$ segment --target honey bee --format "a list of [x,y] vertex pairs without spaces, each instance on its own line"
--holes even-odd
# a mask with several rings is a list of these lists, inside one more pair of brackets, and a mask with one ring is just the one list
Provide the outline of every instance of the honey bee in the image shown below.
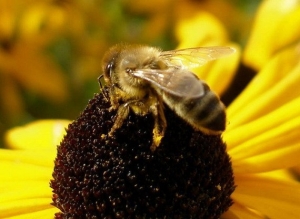
[[150,148],[153,152],[160,144],[161,140],[164,136],[167,125],[166,119],[164,113],[164,103],[179,116],[196,129],[210,135],[216,135],[225,130],[226,116],[225,107],[216,94],[212,91],[206,83],[198,78],[189,68],[200,66],[210,61],[233,53],[234,49],[227,47],[201,47],[178,50],[164,51],[154,47],[139,45],[118,44],[110,49],[104,56],[102,66],[104,80],[109,89],[109,97],[111,104],[111,110],[117,110],[114,124],[107,136],[112,136],[115,131],[120,128],[131,110],[138,115],[152,114],[154,118],[153,141]]

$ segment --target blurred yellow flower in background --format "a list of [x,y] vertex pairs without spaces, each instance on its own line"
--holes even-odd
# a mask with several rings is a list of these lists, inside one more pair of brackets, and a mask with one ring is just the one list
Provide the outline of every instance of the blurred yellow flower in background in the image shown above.
[[[260,6],[245,50],[238,44],[231,41],[231,37],[220,21],[224,15],[213,15],[205,10],[218,14],[209,3],[198,3],[187,1],[179,1],[172,11],[178,18],[173,18],[167,10],[171,4],[168,0],[146,6],[140,0],[135,4],[128,0],[124,3],[132,13],[146,14],[152,18],[145,22],[149,29],[134,30],[148,37],[154,25],[156,34],[140,42],[154,41],[159,45],[159,35],[169,28],[168,21],[174,20],[174,38],[178,48],[217,45],[234,47],[237,51],[234,55],[215,61],[194,71],[209,84],[211,88],[222,96],[231,85],[236,73],[243,77],[240,66],[244,65],[254,69],[257,73],[249,84],[227,108],[228,122],[227,129],[223,135],[232,163],[237,187],[232,196],[235,204],[221,217],[230,219],[239,218],[297,218],[300,214],[300,184],[287,171],[290,167],[299,166],[300,146],[298,134],[300,127],[300,102],[298,84],[300,84],[300,38],[299,31],[300,3],[294,0],[263,1]],[[65,83],[68,76],[72,78],[72,83],[78,85],[85,77],[91,79],[99,71],[100,55],[112,41],[107,40],[104,32],[108,31],[111,34],[123,33],[129,42],[137,39],[122,32],[122,28],[112,31],[112,24],[122,18],[119,4],[108,3],[97,7],[92,3],[83,3],[79,1],[71,7],[64,7],[65,11],[50,2],[35,4],[27,9],[33,11],[27,19],[33,19],[35,23],[22,21],[22,25],[29,24],[36,27],[25,28],[27,33],[15,39],[12,34],[15,16],[8,11],[17,8],[24,8],[15,3],[13,7],[7,3],[4,7],[12,9],[6,10],[0,6],[0,19],[11,18],[0,24],[0,29],[7,30],[4,39],[1,34],[0,67],[0,81],[5,83],[0,94],[11,101],[12,106],[7,102],[7,111],[11,107],[25,109],[15,81],[32,90],[51,99],[63,101],[71,91]],[[18,128],[11,129],[6,135],[6,144],[15,150],[1,149],[0,154],[1,181],[0,218],[51,218],[59,210],[50,205],[52,193],[49,185],[57,146],[69,121],[55,120],[43,120]],[[76,61],[71,68],[72,76],[62,72],[66,66],[60,67],[44,54],[44,47],[62,32],[69,28],[69,36],[76,44],[78,55],[69,60]],[[41,19],[45,22],[45,16],[53,17],[47,19],[51,34],[40,33]],[[223,3],[229,11],[239,18],[244,17],[229,4]],[[108,15],[104,16],[104,8],[109,6],[117,20]],[[58,18],[46,13],[45,11],[61,14]],[[101,30],[92,28],[101,24]],[[40,85],[28,85],[34,81]],[[77,21],[72,24],[71,20],[76,17]],[[54,91],[56,85],[63,86]],[[236,28],[241,24],[236,20]],[[152,6],[160,5],[159,10]],[[97,43],[99,35],[102,41]],[[52,73],[58,75],[49,78]],[[26,38],[31,33],[34,37]],[[83,76],[82,71],[90,76]],[[214,2],[219,3],[224,1],[216,0]],[[18,61],[22,61],[23,65],[19,65]],[[68,106],[72,108],[76,102]],[[83,32],[89,30],[89,35]],[[44,88],[49,90],[43,93]]]
[[[206,12],[200,10],[196,10],[194,14],[191,14],[187,17],[183,17],[178,20],[175,30],[175,36],[179,42],[178,49],[188,48],[200,46],[229,46],[235,48],[236,52],[230,56],[208,63],[203,66],[199,67],[194,70],[200,78],[205,80],[210,86],[212,90],[213,90],[219,94],[222,94],[229,85],[234,75],[240,59],[240,47],[235,43],[229,41],[229,37],[225,29],[221,23],[212,15]],[[223,78],[222,83],[218,83],[220,78]]]
[[300,35],[300,31],[298,27],[300,20],[300,10],[299,1],[295,0],[279,0],[275,1],[269,0],[264,0],[259,9],[255,20],[253,29],[246,47],[243,59],[244,63],[248,65],[256,70],[260,70],[268,61],[275,53],[283,49],[287,46],[291,44],[299,42]]
[[55,102],[60,102],[65,100],[68,95],[66,79],[62,73],[60,67],[49,58],[43,50],[61,30],[64,22],[64,14],[59,8],[49,2],[35,2],[35,4],[31,1],[0,1],[0,55],[1,101],[2,111],[10,117],[17,117],[26,109],[22,100],[21,88],[20,90],[19,85],[48,99]]

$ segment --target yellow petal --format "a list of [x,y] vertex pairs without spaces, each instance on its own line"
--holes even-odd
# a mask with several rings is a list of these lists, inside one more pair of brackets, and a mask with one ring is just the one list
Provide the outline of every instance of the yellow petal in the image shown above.
[[[264,133],[268,132],[277,127],[285,123],[288,123],[298,117],[300,113],[297,109],[300,105],[300,96],[292,101],[279,107],[268,114],[250,122],[232,129],[230,123],[228,126],[228,130],[224,132],[223,136],[228,146],[229,151],[234,148],[241,145],[249,140],[253,139]],[[297,142],[298,138],[298,135],[293,138],[290,134],[288,138],[287,135],[284,139],[284,144],[289,144],[292,142]],[[289,134],[293,133],[292,127],[290,127],[291,131]],[[229,119],[229,121],[233,120],[234,119]],[[290,143],[288,139],[291,139]]]
[[300,143],[291,146],[285,147],[255,156],[245,159],[238,160],[232,159],[232,163],[235,175],[240,173],[244,174],[264,172],[285,168],[289,168],[294,166],[299,165],[300,149]]
[[226,31],[220,22],[214,17],[210,14],[206,12],[197,10],[197,13],[190,13],[188,17],[184,17],[179,20],[176,26],[175,34],[179,42],[178,49],[182,48],[186,48],[204,46],[210,46],[223,45],[227,40],[227,35]]
[[250,83],[247,87],[235,100],[228,108],[227,111],[228,119],[230,123],[227,128],[228,130],[253,120],[265,114],[269,113],[274,109],[293,99],[298,97],[300,94],[299,83],[300,85],[300,65],[299,61],[300,55],[299,45],[282,52],[272,59]]
[[54,148],[48,149],[40,150],[16,150],[0,149],[0,160],[2,161],[6,161],[19,162],[37,165],[47,167],[53,167],[54,163],[53,162],[56,155],[56,148],[52,147]]
[[222,219],[263,219],[266,217],[264,217],[260,214],[253,210],[248,208],[245,206],[241,205],[234,200],[234,204],[230,207],[229,211],[223,214],[221,218]]
[[44,180],[49,181],[51,177],[53,170],[53,168],[49,167],[44,167],[26,163],[19,162],[18,160],[15,160],[15,162],[7,161],[2,161],[1,159],[0,164],[1,173],[0,178],[0,182],[10,181],[29,180]]
[[51,199],[52,193],[51,189],[49,185],[49,181],[45,180],[38,181],[30,180],[21,180],[23,181],[18,181],[2,182],[0,186],[1,195],[0,198],[0,203],[15,201],[19,200],[21,201],[26,199],[41,198],[47,198]]
[[39,33],[43,24],[45,16],[45,13],[47,8],[45,4],[39,4],[38,2],[34,5],[33,5],[30,7],[27,6],[27,10],[25,10],[21,20],[20,21],[20,33],[22,36],[23,37],[31,37],[31,36]]
[[52,206],[49,208],[44,210],[40,210],[35,212],[23,212],[23,214],[11,217],[8,218],[11,219],[24,219],[41,218],[45,218],[45,219],[49,218],[53,218],[55,213],[59,212],[58,211],[58,209],[53,206]]
[[294,219],[299,218],[300,212],[299,204],[300,202],[300,184],[297,182],[285,182],[261,177],[253,176],[242,176],[238,175],[234,178],[237,185],[236,189],[232,196],[234,200],[243,205],[257,210],[269,218],[285,218]]
[[267,172],[256,174],[257,175],[262,177],[266,177],[268,178],[277,180],[282,181],[289,181],[293,183],[295,182],[295,176],[288,170],[290,169],[282,169],[278,170]]
[[20,127],[16,127],[8,131],[5,136],[5,140],[9,147],[19,149],[36,149],[55,148],[61,142],[62,138],[65,133],[65,129],[71,121],[65,120],[39,120]]
[[66,14],[67,10],[63,7],[58,7],[50,2],[41,1],[31,5],[26,9],[22,15],[22,19],[20,19],[20,23],[19,28],[20,35],[25,38],[29,38],[38,35],[42,35],[50,31],[54,33],[58,31],[62,28],[66,21]]
[[[53,161],[55,154],[55,150],[48,150],[38,151],[24,150],[18,151],[14,150],[0,149],[0,167],[1,171],[0,178],[0,218],[8,218],[12,217],[21,218],[31,218],[34,216],[41,216],[41,218],[52,218],[57,209],[50,205],[52,194],[52,190],[49,185],[49,184],[53,170]],[[48,209],[53,209],[50,211],[45,211]]]
[[238,146],[231,149],[227,152],[236,160],[252,157],[251,156],[259,155],[264,153],[269,152],[289,146],[293,146],[299,142],[300,119],[300,115],[290,121],[283,123],[265,132],[261,133],[261,134],[246,141]]
[[286,46],[291,44],[299,40],[300,36],[300,5],[298,0],[265,0],[261,5],[257,14],[253,29],[249,40],[245,50],[244,63],[249,66],[257,70],[261,69],[267,62],[274,53],[279,50]]
[[[54,207],[50,205],[51,200],[50,196],[49,198],[41,198],[27,199],[20,201],[21,200],[7,202],[1,203],[0,208],[0,214],[1,218],[6,218],[14,216],[19,216],[23,214],[31,213],[32,212],[36,212],[48,209],[54,208]],[[49,218],[53,218],[53,215],[49,215]]]

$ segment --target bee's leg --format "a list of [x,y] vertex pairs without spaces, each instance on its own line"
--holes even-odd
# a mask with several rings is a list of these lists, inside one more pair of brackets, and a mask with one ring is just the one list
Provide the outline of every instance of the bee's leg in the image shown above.
[[120,97],[117,93],[118,93],[117,90],[118,88],[113,85],[110,88],[110,89],[109,93],[111,106],[109,110],[111,111],[114,110],[118,109],[119,105],[119,101]]
[[[136,114],[140,114],[144,115],[147,114],[143,111],[145,111],[145,106],[138,100],[132,100],[120,105],[118,105],[118,110],[116,115],[115,118],[114,124],[108,134],[108,136],[112,136],[114,132],[118,129],[123,125],[124,121],[128,116],[130,111],[130,107]],[[120,94],[122,94],[121,92]]]
[[163,109],[162,102],[157,102],[157,103],[151,106],[150,109],[151,113],[152,113],[155,120],[154,122],[153,137],[153,142],[150,148],[153,151],[155,151],[158,146],[160,145],[161,141],[164,136],[167,125],[167,124]]
[[114,85],[111,85],[109,93],[110,98],[111,106],[109,109],[110,111],[118,109],[120,104],[119,105],[120,100],[124,99],[125,96],[126,98],[126,94],[119,88]]
[[102,93],[104,97],[104,98],[108,103],[109,100],[108,95],[107,93],[106,95],[105,88],[102,84],[101,79],[105,76],[103,74],[101,75],[96,79],[98,79],[98,83],[100,88],[100,90]]
[[129,106],[129,104],[125,103],[127,104],[123,104],[119,106],[117,113],[115,117],[114,125],[112,127],[109,133],[108,132],[108,136],[113,136],[114,132],[118,129],[123,125],[125,119],[128,117],[130,109]]

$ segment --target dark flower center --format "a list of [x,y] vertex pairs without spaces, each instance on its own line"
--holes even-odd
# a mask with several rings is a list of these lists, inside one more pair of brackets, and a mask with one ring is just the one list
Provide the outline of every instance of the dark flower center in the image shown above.
[[150,150],[154,120],[151,116],[138,116],[132,113],[121,128],[117,130],[114,137],[106,139],[100,135],[108,133],[113,124],[113,118],[117,112],[108,110],[110,105],[101,94],[97,94],[89,103],[78,119],[69,125],[66,135],[58,148],[53,177],[50,184],[53,189],[53,204],[61,211],[56,214],[56,218],[188,218],[218,218],[233,204],[230,196],[235,187],[230,159],[226,151],[226,146],[220,136],[209,136],[195,130],[167,107],[165,111],[168,126],[161,144],[154,153]]
[[227,106],[229,106],[232,101],[241,93],[253,78],[256,74],[257,72],[253,69],[247,66],[242,63],[240,63],[240,64],[233,79],[228,87],[222,95],[221,98],[222,102]]

